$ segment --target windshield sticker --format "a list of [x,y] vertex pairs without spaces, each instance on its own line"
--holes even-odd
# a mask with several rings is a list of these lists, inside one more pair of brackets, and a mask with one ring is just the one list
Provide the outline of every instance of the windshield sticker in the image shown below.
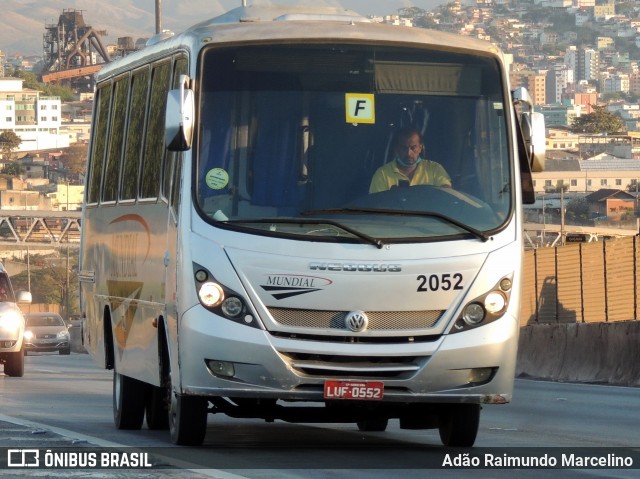
[[346,123],[356,124],[360,123],[375,124],[375,102],[373,94],[355,93],[346,93],[345,96],[346,118]]
[[208,187],[215,190],[219,190],[224,188],[228,185],[229,181],[229,174],[225,169],[221,168],[213,168],[206,173],[205,180]]
[[319,291],[332,284],[332,280],[320,277],[305,275],[284,275],[276,274],[267,276],[266,284],[260,285],[262,289],[270,293],[275,299],[279,300],[303,294]]

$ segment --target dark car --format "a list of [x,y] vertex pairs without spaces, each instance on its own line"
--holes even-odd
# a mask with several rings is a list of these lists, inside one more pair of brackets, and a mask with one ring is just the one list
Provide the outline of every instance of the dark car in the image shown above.
[[62,355],[69,355],[71,351],[70,344],[70,336],[68,327],[61,316],[57,313],[45,312],[39,313],[30,313],[26,315],[26,325],[24,335],[24,348],[25,354],[30,351],[37,351],[48,352],[57,351]]

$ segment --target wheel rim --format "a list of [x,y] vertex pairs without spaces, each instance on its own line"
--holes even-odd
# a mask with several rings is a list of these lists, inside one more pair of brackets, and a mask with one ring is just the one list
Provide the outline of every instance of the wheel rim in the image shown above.
[[114,378],[114,383],[113,405],[115,414],[119,414],[121,405],[121,391],[122,387],[121,382],[122,382],[121,375],[117,373],[114,373],[115,377]]

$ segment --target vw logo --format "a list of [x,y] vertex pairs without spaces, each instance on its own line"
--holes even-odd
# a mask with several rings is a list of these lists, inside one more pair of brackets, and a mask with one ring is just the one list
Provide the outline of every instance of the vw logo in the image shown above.
[[347,314],[345,318],[345,324],[348,329],[354,332],[362,332],[367,328],[368,324],[368,318],[366,314],[362,311],[352,311]]

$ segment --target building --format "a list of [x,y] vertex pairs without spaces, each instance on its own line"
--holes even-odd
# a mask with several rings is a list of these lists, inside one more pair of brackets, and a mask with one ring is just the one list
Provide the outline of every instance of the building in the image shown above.
[[640,183],[640,160],[615,158],[610,156],[604,156],[591,160],[552,160],[548,159],[545,163],[545,171],[532,174],[535,193],[539,194],[563,189],[570,193],[589,193],[601,190],[614,188],[624,190],[630,185]]
[[579,106],[568,104],[546,104],[548,105],[536,106],[535,111],[542,113],[545,119],[545,127],[570,127],[572,124],[575,118],[581,115],[582,111],[581,107]]
[[69,135],[61,134],[60,130],[62,122],[62,107],[60,97],[43,96],[40,91],[23,88],[23,79],[6,77],[0,79],[0,131],[12,131],[23,140],[16,152],[28,152],[69,147]]
[[634,211],[637,201],[636,196],[628,192],[617,189],[601,189],[584,197],[589,205],[590,212],[592,217],[606,219],[610,221],[619,221],[633,216]]
[[568,86],[574,83],[574,71],[565,64],[556,64],[553,69],[551,69],[547,72],[546,89],[546,99],[548,104],[556,104],[562,102],[563,94],[566,90]]

